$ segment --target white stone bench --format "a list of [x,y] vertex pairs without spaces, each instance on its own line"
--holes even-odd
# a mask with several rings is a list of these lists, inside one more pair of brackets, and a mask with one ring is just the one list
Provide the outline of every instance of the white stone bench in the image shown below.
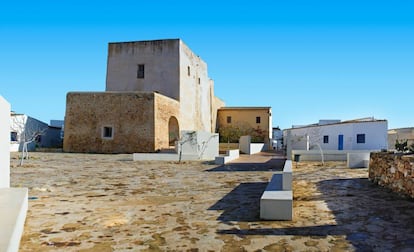
[[274,174],[261,197],[260,202],[260,218],[267,220],[293,220],[293,203],[292,180],[292,164],[291,160],[286,160],[283,172]]
[[226,151],[226,155],[222,156],[215,157],[215,164],[221,165],[232,161],[238,158],[239,158],[239,149],[231,149],[233,150],[228,150]]
[[0,251],[17,252],[19,249],[20,240],[23,233],[24,225],[28,208],[28,188],[1,188],[0,191]]
[[367,168],[369,167],[370,153],[368,152],[361,152],[357,153],[347,153],[347,167],[352,168]]

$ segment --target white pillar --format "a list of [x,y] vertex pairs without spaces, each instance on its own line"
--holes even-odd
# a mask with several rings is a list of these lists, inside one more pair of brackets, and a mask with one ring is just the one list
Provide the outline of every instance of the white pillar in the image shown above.
[[0,97],[0,154],[0,188],[10,188],[10,116],[11,108],[9,103],[1,96]]
[[286,156],[287,160],[291,160],[292,158],[292,135],[290,130],[287,130],[287,132],[286,139],[284,139],[286,146]]

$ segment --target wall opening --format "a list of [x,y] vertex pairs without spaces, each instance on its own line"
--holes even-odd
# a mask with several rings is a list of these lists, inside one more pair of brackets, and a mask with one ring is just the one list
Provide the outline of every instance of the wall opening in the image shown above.
[[175,116],[171,116],[169,120],[168,126],[169,140],[169,146],[173,146],[175,145],[175,141],[178,141],[179,139],[179,126],[178,121]]
[[111,140],[113,139],[113,135],[114,131],[112,126],[103,126],[102,129],[101,133],[102,133],[101,135],[102,139],[106,139]]

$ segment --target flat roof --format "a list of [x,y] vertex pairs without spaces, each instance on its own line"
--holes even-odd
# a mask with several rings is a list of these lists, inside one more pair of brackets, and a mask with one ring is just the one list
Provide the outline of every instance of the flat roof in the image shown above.
[[114,44],[131,43],[147,43],[154,42],[171,41],[179,41],[182,39],[176,38],[170,38],[168,39],[163,39],[147,40],[130,41],[111,42],[107,43],[110,44]]
[[260,109],[271,109],[271,107],[222,107],[218,109],[221,110],[253,110],[257,109],[255,110]]
[[314,127],[322,127],[327,126],[344,124],[357,123],[363,123],[382,122],[387,122],[387,120],[385,119],[379,119],[369,118],[371,119],[365,118],[361,118],[363,119],[356,119],[343,121],[335,123],[324,124],[314,123],[316,124],[303,125],[286,129],[287,130],[298,129]]

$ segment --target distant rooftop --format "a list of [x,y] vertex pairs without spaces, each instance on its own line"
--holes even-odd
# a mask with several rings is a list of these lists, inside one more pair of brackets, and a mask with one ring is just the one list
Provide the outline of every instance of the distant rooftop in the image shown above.
[[301,128],[314,127],[319,126],[332,125],[337,124],[356,123],[371,122],[388,121],[384,119],[376,119],[373,117],[366,117],[364,118],[355,119],[342,121],[336,119],[332,120],[327,120],[325,119],[321,120],[317,123],[306,125],[292,125],[292,129]]

